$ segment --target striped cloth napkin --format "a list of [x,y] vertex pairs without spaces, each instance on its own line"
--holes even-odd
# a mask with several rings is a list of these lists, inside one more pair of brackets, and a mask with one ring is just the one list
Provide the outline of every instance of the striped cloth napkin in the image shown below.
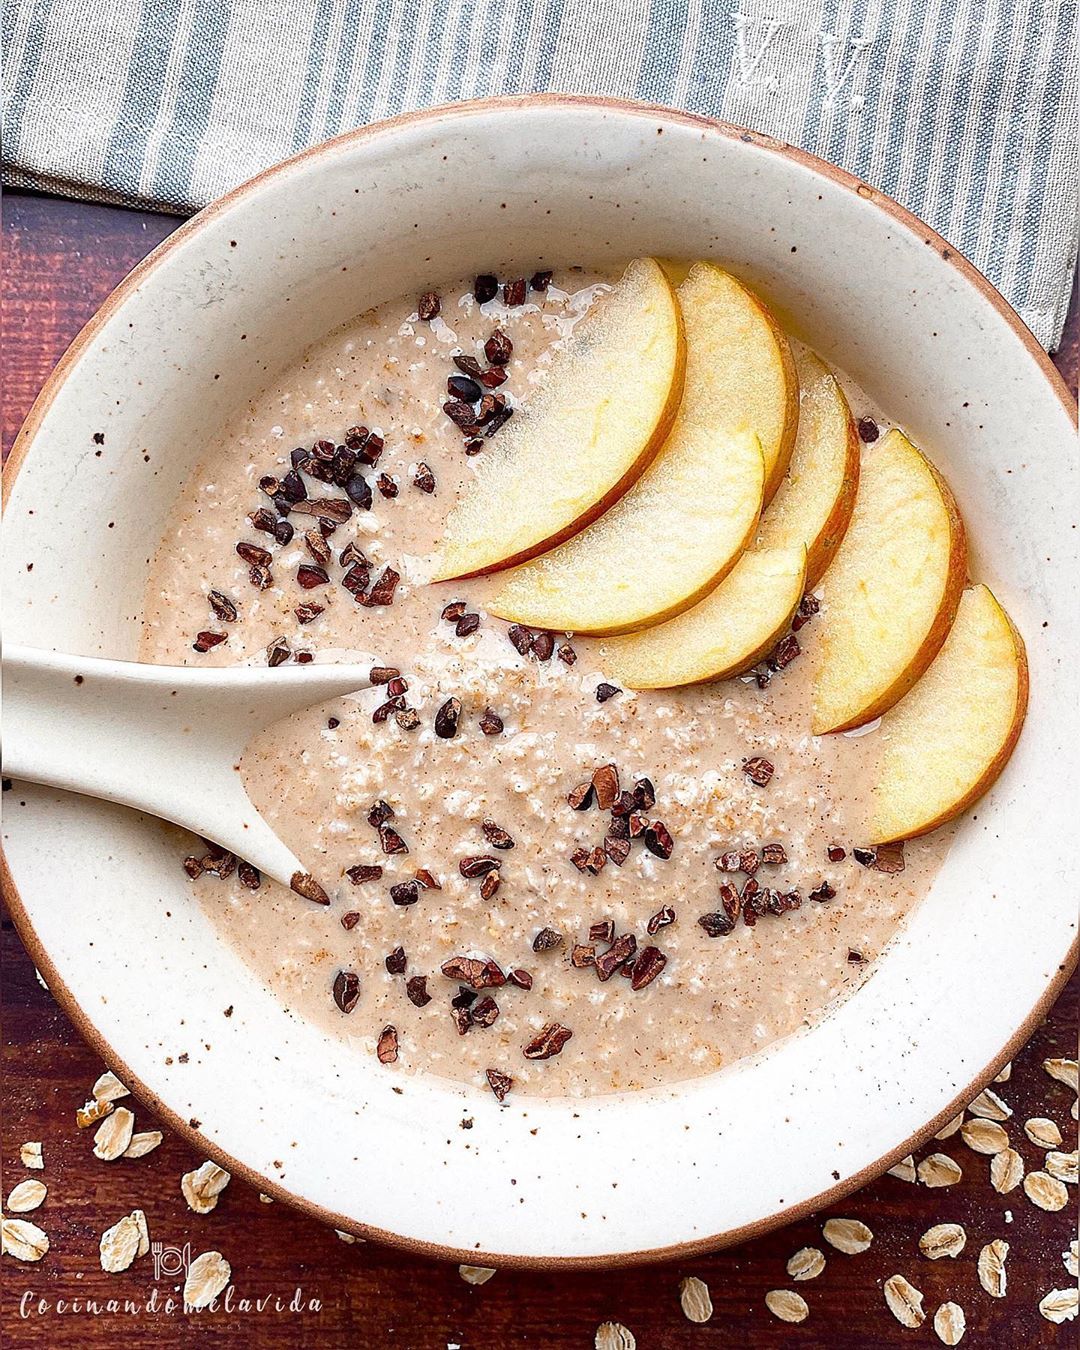
[[490,94],[556,90],[639,98],[743,123],[831,159],[906,204],[966,254],[1008,298],[1045,346],[1060,336],[1075,259],[1078,223],[1076,0],[4,0],[3,165],[7,184],[188,213],[275,161],[338,132],[406,110]]

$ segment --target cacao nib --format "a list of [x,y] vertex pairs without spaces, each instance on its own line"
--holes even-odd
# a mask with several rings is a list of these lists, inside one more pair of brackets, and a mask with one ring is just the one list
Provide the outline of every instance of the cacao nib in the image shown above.
[[454,363],[461,372],[472,379],[477,380],[481,377],[482,369],[478,361],[474,356],[463,353],[456,353],[452,358]]
[[295,503],[293,509],[295,513],[309,515],[321,520],[326,520],[334,524],[342,524],[349,520],[352,514],[352,504],[348,499],[336,497],[311,499]]
[[531,990],[533,986],[533,978],[530,973],[520,968],[515,968],[510,971],[507,976],[508,982],[524,990]]
[[497,892],[501,884],[501,877],[499,871],[492,871],[483,878],[480,888],[480,896],[482,900],[487,901],[491,900]]
[[480,728],[485,735],[492,736],[500,734],[504,728],[503,720],[489,706],[481,717],[479,722]]
[[321,565],[324,569],[331,559],[331,549],[322,532],[316,529],[305,531],[304,538],[304,543],[316,564]]
[[605,703],[612,698],[622,692],[618,687],[606,682],[602,682],[596,687],[595,694],[597,702],[601,704]]
[[620,792],[617,766],[613,764],[607,764],[598,767],[593,773],[591,781],[596,797],[596,803],[599,810],[608,811],[612,809],[619,797]]
[[489,438],[493,436],[513,415],[513,409],[507,406],[500,410],[491,417],[486,426],[485,432],[485,436]]
[[579,811],[588,809],[592,806],[595,794],[593,782],[589,781],[578,785],[568,793],[567,800],[572,809]]
[[418,318],[422,321],[429,322],[438,316],[441,310],[441,298],[435,291],[429,291],[420,296],[418,303]]
[[509,629],[507,635],[511,643],[520,655],[526,655],[533,649],[534,635],[531,630],[524,626],[514,624]]
[[484,819],[481,826],[483,834],[492,847],[499,850],[509,850],[513,848],[515,841],[508,832],[491,819]]
[[531,279],[530,284],[532,290],[543,293],[547,291],[552,279],[553,273],[548,270],[536,272]]
[[498,280],[493,274],[481,274],[474,279],[473,294],[478,303],[484,304],[494,298],[498,292]]
[[248,520],[257,531],[273,534],[277,524],[275,516],[265,508],[259,508],[249,514]]
[[482,439],[476,436],[472,436],[465,442],[464,451],[467,456],[474,456],[480,453],[484,447],[484,443]]
[[464,401],[451,399],[446,401],[443,405],[443,410],[450,420],[461,428],[472,427],[474,423],[474,414],[472,406]]
[[827,881],[823,881],[815,888],[809,892],[809,899],[813,901],[822,902],[826,902],[832,900],[836,895],[836,889]]
[[802,898],[798,890],[791,890],[780,895],[780,904],[783,912],[788,912],[796,910],[800,908],[802,903]]
[[346,931],[350,931],[355,928],[361,919],[361,915],[359,911],[349,911],[342,914],[340,919],[341,925]]
[[596,962],[595,951],[595,946],[591,944],[582,944],[574,942],[571,950],[570,959],[572,967],[579,969],[595,966]]
[[513,344],[508,335],[501,329],[497,327],[493,331],[484,344],[485,357],[492,366],[507,366],[513,352]]
[[271,564],[272,557],[269,551],[257,545],[245,541],[241,541],[236,544],[235,551],[248,566],[268,568]]
[[617,798],[610,807],[613,816],[617,818],[626,818],[635,811],[637,804],[634,793],[624,790],[619,793]]
[[657,947],[649,945],[645,947],[634,961],[631,976],[631,988],[636,991],[646,987],[660,974],[666,965],[667,957]]
[[368,431],[366,427],[360,426],[353,426],[348,429],[344,436],[344,441],[347,447],[357,452],[362,449],[368,437]]
[[384,437],[374,432],[368,435],[363,445],[358,452],[358,458],[365,464],[372,467],[376,465],[384,448]]
[[387,1064],[396,1062],[398,1057],[398,1034],[394,1026],[388,1024],[383,1029],[378,1039],[377,1046],[377,1056],[380,1063]]
[[391,680],[400,676],[400,670],[395,667],[389,667],[373,666],[369,673],[369,679],[373,685],[383,685],[388,684]]
[[458,993],[451,1000],[451,1006],[455,1008],[470,1008],[476,1001],[478,996],[476,992],[470,989],[465,986],[459,985]]
[[574,665],[577,659],[577,654],[573,647],[568,643],[564,643],[558,647],[557,654],[559,660],[569,667]]
[[427,976],[418,975],[409,978],[406,983],[406,990],[407,996],[412,1004],[419,1008],[426,1006],[431,1000],[431,996],[427,990]]
[[734,873],[740,871],[740,852],[736,850],[726,850],[715,860],[715,865],[718,870],[724,872]]
[[630,837],[629,821],[629,817],[612,815],[608,828],[608,838],[629,841]]
[[301,563],[297,570],[297,581],[303,589],[310,590],[329,583],[329,576],[324,568],[313,564]]
[[846,857],[846,851],[841,845],[829,845],[826,849],[828,861],[835,862],[843,861]]
[[514,1081],[511,1076],[497,1069],[489,1068],[486,1072],[486,1079],[498,1102],[503,1102],[513,1087]]
[[391,567],[387,565],[373,584],[366,602],[369,606],[387,606],[392,604],[396,587],[400,579],[400,573]]
[[408,731],[416,730],[420,724],[420,716],[417,710],[410,708],[404,708],[395,712],[395,719],[396,723],[401,730]]
[[729,883],[723,883],[719,889],[719,898],[724,911],[733,922],[738,919],[742,906],[742,900],[736,888]]
[[476,879],[484,877],[501,866],[500,860],[486,855],[477,855],[462,858],[459,865],[460,874],[467,879]]
[[194,650],[200,653],[205,653],[228,640],[228,634],[215,632],[210,630],[203,630],[198,632],[192,646]]
[[446,960],[440,968],[444,976],[478,990],[486,988],[499,987],[506,983],[506,976],[496,962],[490,959],[459,956]]
[[758,854],[752,850],[744,850],[739,852],[739,866],[735,870],[743,872],[747,876],[752,876],[756,874],[760,862]]
[[333,984],[333,998],[340,1011],[347,1014],[353,1011],[359,998],[360,990],[360,982],[359,977],[355,972],[343,969],[338,971]]
[[857,423],[858,433],[861,441],[867,444],[875,442],[880,434],[880,429],[876,421],[869,416],[862,416]]
[[796,636],[792,633],[787,635],[777,644],[768,658],[769,664],[778,670],[784,670],[802,651]]
[[274,638],[267,648],[267,663],[272,668],[279,666],[288,660],[291,654],[290,645],[284,637]]
[[590,851],[580,846],[572,852],[570,856],[570,860],[575,867],[581,872],[588,870],[590,859]]
[[469,404],[476,404],[482,396],[482,389],[478,382],[469,375],[460,374],[447,377],[447,390],[452,399]]
[[503,289],[503,301],[509,307],[517,307],[524,303],[526,297],[527,287],[524,277],[505,282]]
[[231,599],[219,591],[215,590],[210,590],[207,597],[211,608],[217,618],[224,622],[236,622],[238,615],[237,606]]
[[696,923],[712,938],[729,935],[733,930],[735,925],[733,920],[725,913],[718,911],[701,915]]
[[354,474],[347,481],[344,486],[349,499],[361,509],[369,509],[373,502],[373,494],[370,484],[366,478],[359,474]]
[[367,817],[368,824],[373,828],[377,828],[387,821],[395,817],[395,811],[385,800],[379,799],[370,808]]
[[630,852],[630,842],[628,838],[621,838],[610,835],[604,840],[604,848],[606,855],[615,865],[620,866],[625,862]]
[[399,696],[389,699],[375,709],[372,715],[372,723],[378,725],[385,723],[392,714],[404,711],[406,707],[404,698]]
[[627,820],[629,835],[631,839],[637,838],[644,834],[649,827],[650,823],[649,819],[643,815],[636,813],[630,815]]
[[564,941],[562,934],[550,928],[543,928],[535,936],[532,943],[532,950],[537,953],[552,950],[562,945]]
[[417,466],[413,480],[414,486],[425,493],[430,494],[434,493],[436,488],[436,479],[431,467],[425,462],[420,462]]
[[419,885],[425,889],[442,890],[441,882],[433,875],[429,869],[421,868],[415,872],[415,878]]
[[496,389],[504,383],[508,377],[504,366],[494,365],[480,373],[478,378],[484,387],[490,389]]
[[308,651],[297,651],[294,658],[297,663],[301,665],[311,663],[314,658],[312,653]]
[[766,786],[771,780],[775,771],[774,765],[768,760],[760,756],[755,756],[742,760],[743,773],[757,786]]
[[288,502],[295,503],[302,501],[307,497],[307,490],[300,475],[295,468],[291,468],[282,479],[280,490]]
[[554,651],[554,638],[551,632],[542,631],[535,634],[532,645],[533,654],[541,661],[545,662],[551,659]]
[[345,874],[353,884],[357,885],[380,879],[384,873],[381,865],[372,865],[358,864],[346,869]]
[[376,481],[376,485],[382,496],[388,499],[393,499],[397,497],[399,492],[398,482],[385,472],[380,474]]
[[301,625],[305,625],[311,622],[320,614],[324,611],[324,606],[309,602],[305,602],[295,608],[293,612],[298,621]]
[[477,631],[480,625],[480,618],[479,614],[470,612],[463,615],[457,622],[455,626],[455,632],[457,637],[466,637]]
[[596,957],[596,966],[598,978],[605,983],[622,965],[634,955],[637,949],[637,942],[633,934],[623,934],[617,938],[607,950]]
[[198,857],[191,855],[183,859],[183,868],[190,879],[194,880],[201,876],[204,870],[202,862]]
[[341,583],[343,588],[359,600],[367,590],[370,582],[370,572],[367,564],[358,562],[349,568],[342,578]]
[[805,593],[801,599],[791,624],[793,631],[797,631],[820,611],[820,602],[812,593]]
[[452,1004],[452,1016],[458,1031],[458,1035],[465,1035],[471,1028],[473,1024],[471,1012],[469,1009]]
[[499,1013],[498,1003],[488,994],[477,1001],[471,1008],[471,1019],[473,1024],[482,1027],[490,1027],[498,1017]]
[[764,845],[761,851],[761,864],[773,866],[781,865],[787,862],[787,856],[783,845],[776,843]]
[[673,847],[673,839],[663,822],[655,821],[644,831],[644,839],[645,845],[649,852],[664,860],[670,858]]
[[656,803],[655,790],[650,778],[645,777],[635,780],[633,792],[638,809],[643,812],[650,810]]
[[275,540],[279,545],[284,546],[291,542],[295,533],[294,528],[290,522],[282,518],[275,522],[272,533]]
[[854,949],[849,948],[847,954],[847,959],[849,963],[856,964],[864,963],[869,959],[861,953]]
[[613,920],[607,919],[590,925],[589,936],[590,941],[601,942],[609,944],[614,941],[615,933],[615,925]]
[[646,925],[646,930],[649,936],[653,936],[662,928],[674,923],[676,918],[676,913],[673,907],[666,905],[651,916]]
[[463,600],[455,600],[448,603],[443,609],[441,613],[441,617],[444,621],[456,623],[466,614],[467,602]]
[[434,726],[435,735],[443,739],[450,739],[456,737],[461,711],[461,701],[455,697],[451,697],[444,702],[438,710],[435,717]]
[[347,569],[356,564],[369,569],[372,565],[355,541],[349,541],[341,551],[339,558],[340,565]]
[[390,889],[390,896],[393,904],[400,907],[406,907],[417,903],[419,896],[419,887],[417,881],[413,880],[394,884]]
[[[904,846],[902,841],[897,843],[883,843],[870,850],[854,849],[853,853],[857,860],[873,870],[889,875],[899,874],[905,870]],[[860,854],[868,853],[872,855],[871,860],[866,863]]]
[[306,899],[322,905],[330,905],[329,897],[320,884],[308,873],[298,871],[292,874],[290,881],[290,888],[296,893]]
[[552,1022],[545,1025],[537,1035],[522,1049],[526,1058],[537,1060],[545,1060],[559,1054],[573,1034],[570,1029],[556,1022]]
[[408,848],[401,836],[393,827],[387,824],[379,825],[380,842],[384,853],[389,855],[398,854],[408,854]]

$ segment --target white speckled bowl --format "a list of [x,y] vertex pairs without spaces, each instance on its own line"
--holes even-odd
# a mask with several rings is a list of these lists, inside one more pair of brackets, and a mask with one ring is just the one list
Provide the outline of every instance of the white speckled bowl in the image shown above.
[[917,220],[839,171],[760,136],[647,107],[558,97],[462,105],[375,126],[317,148],[245,185],[182,228],[129,277],[77,340],[32,411],[12,459],[4,574],[9,638],[86,654],[133,657],[145,568],[174,498],[219,422],[311,341],[378,299],[499,263],[527,268],[648,253],[715,257],[762,289],[786,322],[847,371],[942,464],[967,516],[976,570],[1007,603],[1028,643],[1033,691],[1027,727],[1003,779],[964,827],[932,892],[861,990],[819,1026],[727,1071],[666,1090],[575,1103],[513,1099],[501,1110],[488,1092],[380,1071],[374,1059],[292,1020],[223,944],[195,904],[159,825],[126,810],[20,785],[5,801],[6,880],[17,925],[51,989],[110,1065],[167,1121],[236,1173],[340,1227],[439,1255],[495,1265],[626,1262],[689,1252],[746,1237],[824,1203],[879,1172],[960,1107],[1022,1042],[1076,962],[1075,876],[1061,841],[1073,838],[1079,732],[1073,675],[1078,638],[1076,461],[1069,399],[1041,350],[990,286]]

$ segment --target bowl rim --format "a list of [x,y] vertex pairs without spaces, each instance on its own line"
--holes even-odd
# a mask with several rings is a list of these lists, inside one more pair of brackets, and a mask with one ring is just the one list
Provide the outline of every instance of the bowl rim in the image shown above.
[[[337,135],[267,168],[216,199],[173,231],[123,278],[79,332],[49,374],[17,434],[2,475],[4,506],[41,424],[68,375],[115,311],[170,252],[270,179],[289,172],[299,163],[412,126],[515,109],[576,108],[677,124],[757,147],[801,166],[856,195],[929,246],[992,306],[1020,341],[1075,427],[1077,404],[1049,356],[1004,297],[970,261],[911,211],[849,172],[805,150],[731,122],[642,101],[589,95],[541,93],[468,100],[405,113]],[[929,1140],[940,1126],[957,1115],[1027,1042],[1068,981],[1080,960],[1080,936],[1076,937],[1042,995],[997,1056],[929,1122],[876,1160],[811,1198],[734,1229],[662,1248],[577,1257],[506,1255],[455,1248],[401,1235],[353,1220],[307,1200],[223,1151],[161,1100],[118,1056],[73,996],[36,933],[0,841],[0,886],[22,943],[53,996],[85,1042],[165,1125],[190,1145],[256,1189],[333,1228],[413,1254],[443,1261],[524,1269],[612,1269],[692,1257],[752,1239],[799,1220],[852,1194]]]

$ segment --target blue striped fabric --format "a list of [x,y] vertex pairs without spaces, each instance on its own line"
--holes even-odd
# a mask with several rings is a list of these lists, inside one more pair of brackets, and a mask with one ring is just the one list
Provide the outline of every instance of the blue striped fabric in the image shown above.
[[1046,346],[1059,337],[1067,304],[1078,233],[1077,0],[4,0],[3,167],[7,184],[187,213],[273,162],[336,133],[401,111],[490,94],[552,90],[639,98],[735,121],[817,152],[899,199],[941,232],[991,278]]

